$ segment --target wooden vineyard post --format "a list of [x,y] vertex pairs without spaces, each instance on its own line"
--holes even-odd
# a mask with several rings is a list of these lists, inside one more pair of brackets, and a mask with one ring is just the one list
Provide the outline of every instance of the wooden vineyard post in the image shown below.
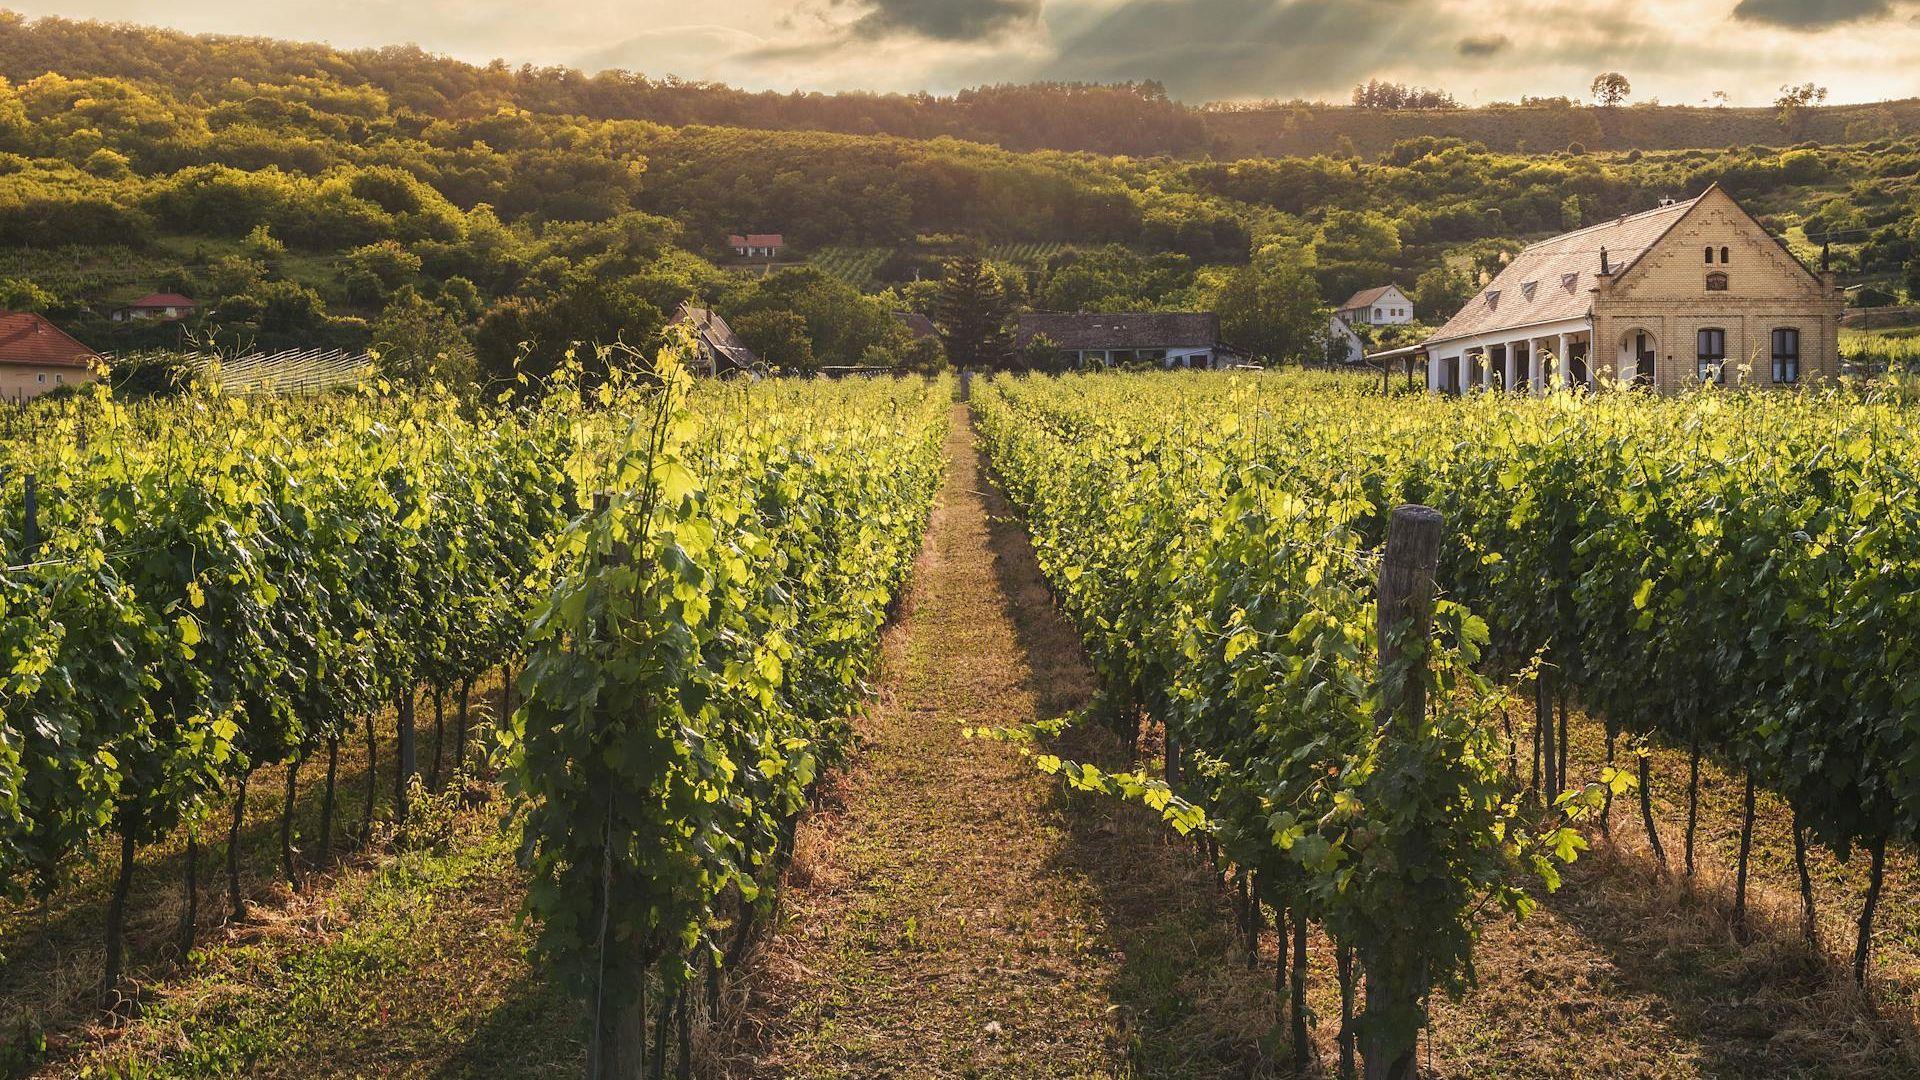
[[963,369],[959,372],[958,393],[958,399],[961,403],[970,401],[970,389],[971,369]]
[[[1426,709],[1426,667],[1434,604],[1434,579],[1444,527],[1443,514],[1423,505],[1403,505],[1393,509],[1377,584],[1379,700],[1375,723],[1388,743],[1414,737]],[[1365,969],[1366,1012],[1372,1022],[1362,1023],[1359,1038],[1366,1080],[1411,1080],[1418,1075],[1416,1050],[1426,966],[1423,959],[1409,952],[1405,941],[1360,942]]]

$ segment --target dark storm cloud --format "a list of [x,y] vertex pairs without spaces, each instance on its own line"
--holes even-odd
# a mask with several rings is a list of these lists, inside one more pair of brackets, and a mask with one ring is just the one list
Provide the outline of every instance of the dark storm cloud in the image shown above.
[[1511,39],[1504,34],[1491,34],[1471,36],[1459,40],[1456,45],[1456,51],[1460,56],[1474,58],[1491,56],[1506,50],[1511,46]]
[[1733,12],[1734,18],[1744,21],[1770,24],[1793,29],[1819,30],[1845,23],[1882,18],[1891,13],[1894,0],[1740,0]]
[[848,28],[855,37],[870,39],[903,36],[950,42],[963,42],[993,39],[1017,29],[1034,27],[1039,17],[1042,0],[871,0],[858,6],[865,10]]

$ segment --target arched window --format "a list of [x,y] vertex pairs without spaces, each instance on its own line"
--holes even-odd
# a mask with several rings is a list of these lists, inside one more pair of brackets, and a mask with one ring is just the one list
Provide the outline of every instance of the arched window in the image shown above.
[[1727,291],[1729,283],[1728,275],[1717,271],[1707,274],[1706,279],[1706,291]]
[[1706,246],[1704,250],[1705,258],[1705,263],[1711,265],[1714,261],[1714,248],[1711,246]]
[[1724,365],[1726,357],[1725,330],[1721,328],[1703,328],[1698,331],[1697,340],[1696,377],[1702,381],[1724,382]]
[[1730,249],[1724,245],[1720,250],[1719,260],[1722,265],[1727,264],[1730,260]]
[[1777,384],[1796,384],[1799,380],[1800,348],[1800,331],[1796,328],[1776,328],[1771,333],[1772,381]]

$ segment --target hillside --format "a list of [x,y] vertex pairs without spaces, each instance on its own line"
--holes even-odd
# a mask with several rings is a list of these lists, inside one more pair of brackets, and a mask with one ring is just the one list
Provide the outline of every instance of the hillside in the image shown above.
[[1673,150],[1761,145],[1858,143],[1920,131],[1920,97],[1888,102],[1816,107],[1803,110],[1792,124],[1783,124],[1775,108],[1669,106],[1582,107],[1494,106],[1463,109],[1378,109],[1331,105],[1279,105],[1255,108],[1210,107],[1204,115],[1214,153],[1222,157],[1315,155],[1342,151],[1344,138],[1362,157],[1379,158],[1400,141],[1423,137],[1450,137],[1479,142],[1497,151],[1548,153],[1578,144],[1588,151]]
[[50,72],[166,83],[188,94],[227,95],[233,80],[269,84],[311,79],[383,92],[400,108],[434,117],[470,116],[506,105],[546,114],[791,131],[809,130],[924,138],[948,136],[1020,150],[1059,149],[1139,156],[1216,157],[1334,154],[1353,149],[1366,157],[1382,157],[1397,141],[1425,136],[1466,138],[1503,151],[1545,153],[1579,143],[1589,150],[1663,150],[1800,143],[1853,143],[1920,131],[1920,99],[1807,108],[1788,126],[1769,108],[1634,106],[1619,108],[1494,106],[1466,109],[1363,109],[1337,104],[1195,105],[1173,101],[1157,83],[996,85],[966,89],[952,95],[882,93],[752,92],[721,84],[617,71],[588,73],[570,68],[471,64],[406,46],[356,50],[254,37],[199,35],[141,25],[46,18],[30,20],[0,8],[0,77],[20,83]]

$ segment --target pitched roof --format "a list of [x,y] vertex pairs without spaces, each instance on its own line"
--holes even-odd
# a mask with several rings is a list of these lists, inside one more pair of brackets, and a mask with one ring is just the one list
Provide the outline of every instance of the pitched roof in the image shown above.
[[1393,284],[1358,291],[1336,310],[1344,311],[1368,307],[1385,295],[1388,291],[1397,289]]
[[1214,348],[1220,345],[1219,319],[1213,312],[1168,312],[1164,313],[1137,313],[1025,314],[1018,318],[1015,334],[1015,347],[1023,347],[1036,336],[1044,334],[1059,348],[1066,350],[1193,348]]
[[758,361],[756,354],[740,339],[721,316],[709,309],[683,303],[670,325],[691,327],[698,339],[716,354],[716,358],[723,357],[737,367],[743,368],[750,367]]
[[127,307],[136,309],[147,308],[167,308],[198,307],[197,302],[181,294],[168,292],[161,292],[148,295],[131,302]]
[[939,336],[935,325],[927,315],[918,312],[906,311],[895,311],[892,316],[899,322],[917,339]]
[[1606,249],[1610,272],[1616,276],[1628,269],[1705,195],[1555,236],[1524,248],[1472,299],[1427,339],[1432,343],[1586,316],[1591,312],[1592,294],[1601,265],[1601,249]]
[[783,246],[783,234],[747,234],[743,236],[736,234],[729,237],[729,243],[733,246],[766,247],[774,247]]
[[0,311],[0,363],[61,366],[88,368],[98,359],[98,354],[61,330],[42,316],[31,312],[11,313]]

